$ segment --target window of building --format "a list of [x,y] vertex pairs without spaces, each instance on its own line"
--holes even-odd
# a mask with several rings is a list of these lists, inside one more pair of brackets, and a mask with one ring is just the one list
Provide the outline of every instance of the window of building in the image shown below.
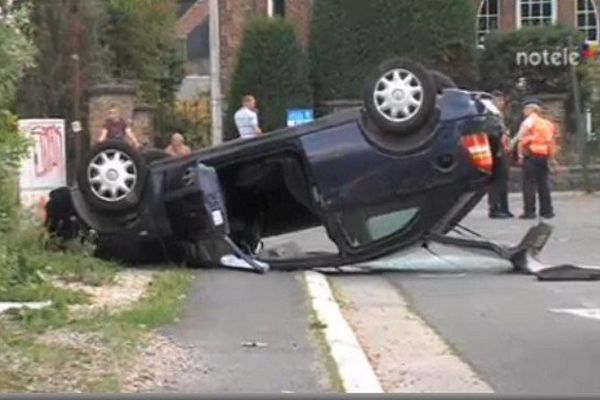
[[556,23],[557,11],[557,0],[521,0],[517,2],[517,12],[518,16],[517,20],[520,27],[527,26],[550,25]]
[[481,1],[478,13],[477,22],[478,44],[482,45],[487,34],[491,32],[499,29],[500,15],[500,4],[501,0],[484,0]]
[[268,14],[270,17],[277,16],[281,17],[285,17],[286,11],[286,0],[269,0],[268,3]]
[[584,33],[586,40],[591,41],[599,41],[598,18],[598,14],[595,0],[577,0],[577,26],[578,30]]

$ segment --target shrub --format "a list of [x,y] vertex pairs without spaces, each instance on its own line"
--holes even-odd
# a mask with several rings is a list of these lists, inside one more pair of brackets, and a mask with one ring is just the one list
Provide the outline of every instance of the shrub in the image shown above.
[[164,147],[168,145],[171,134],[176,130],[180,130],[184,135],[187,143],[193,150],[210,146],[211,142],[211,128],[212,124],[211,120],[210,95],[202,95],[198,99],[191,101],[176,101],[173,106],[163,108],[156,116],[155,123],[157,131],[156,145],[159,147]]
[[447,73],[462,86],[470,86],[476,76],[475,51],[476,42],[475,19],[475,9],[472,0],[369,0],[315,0],[310,36],[309,51],[311,77],[316,96],[319,101],[346,98],[357,98],[360,94],[365,77],[373,67],[385,59],[395,56],[407,56]]
[[226,123],[226,138],[238,137],[233,121],[233,115],[238,108],[242,97],[247,94],[253,94],[257,99],[260,110],[259,119],[263,131],[268,131],[286,126],[286,112],[288,108],[302,107],[311,105],[311,94],[309,85],[307,63],[301,47],[296,37],[293,24],[278,18],[273,19],[258,19],[250,23],[245,32],[238,56],[237,66],[232,77],[232,81],[228,99],[228,109]]
[[569,43],[577,44],[581,42],[581,37],[579,33],[572,29],[561,26],[545,26],[543,27],[527,27],[517,31],[504,33],[493,33],[488,36],[485,43],[485,49],[480,52],[481,89],[486,90],[501,89],[507,91],[516,91],[517,82],[521,78],[525,78],[527,86],[525,91],[531,93],[562,93],[569,92],[571,87],[568,62],[563,65],[543,65],[528,65],[520,58],[521,62],[518,66],[517,54],[530,54],[534,52],[542,53],[546,51],[550,54],[557,51],[562,53],[564,49],[569,49]]
[[18,203],[18,170],[19,162],[26,153],[28,146],[28,142],[18,132],[16,117],[5,110],[0,110],[0,160],[3,160],[0,164],[0,223],[2,218],[9,218],[13,213]]

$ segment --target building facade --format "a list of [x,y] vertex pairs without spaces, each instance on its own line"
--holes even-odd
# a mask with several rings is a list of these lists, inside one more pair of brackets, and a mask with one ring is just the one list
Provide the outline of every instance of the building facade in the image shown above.
[[[198,92],[209,92],[211,86],[210,65],[211,41],[213,46],[217,43],[219,56],[218,71],[221,93],[218,99],[213,96],[213,100],[221,103],[229,88],[231,76],[236,66],[238,50],[241,44],[246,23],[256,17],[282,17],[292,22],[296,28],[299,38],[305,46],[308,42],[310,21],[313,7],[313,0],[219,0],[213,4],[218,4],[218,40],[211,40],[210,36],[210,0],[172,0],[177,2],[179,20],[177,30],[187,61],[187,76],[182,85],[179,96],[183,99],[194,97]],[[600,37],[598,0],[472,0],[477,12],[476,20],[471,22],[476,26],[477,35],[472,39],[483,47],[487,35],[493,31],[508,32],[527,26],[558,24],[571,27],[583,32],[588,42],[597,45]],[[562,112],[557,115],[557,120],[564,120],[564,107],[558,107]],[[600,86],[600,63],[596,78]]]
[[593,43],[600,40],[598,5],[598,0],[473,0],[478,11],[477,20],[477,32],[479,44],[483,44],[487,34],[493,31],[499,31],[504,32],[516,30],[524,26],[559,24],[575,28],[584,33],[586,40]]
[[[303,44],[307,44],[310,19],[312,12],[312,0],[218,0],[219,10],[219,58],[221,87],[224,93],[228,90],[231,76],[235,68],[237,52],[241,43],[246,22],[256,17],[282,17],[292,22],[297,30],[298,36]],[[208,90],[207,82],[210,76],[210,48],[209,25],[210,12],[208,0],[177,0],[177,9],[178,15],[177,34],[181,42],[186,59],[187,80],[188,88],[185,81],[180,93],[184,97],[188,97],[195,89]]]
[[[473,0],[477,13],[476,23],[477,37],[473,39],[483,46],[487,34],[494,31],[508,32],[527,26],[549,24],[559,24],[575,28],[584,33],[587,41],[597,43],[600,39],[598,0]],[[223,91],[228,90],[230,77],[235,67],[237,50],[240,46],[246,22],[254,17],[261,16],[279,16],[290,20],[296,27],[300,40],[305,44],[307,43],[313,0],[219,0],[219,46],[221,74],[220,78]],[[177,29],[187,60],[187,71],[190,76],[208,77],[210,73],[209,18],[209,0],[177,0],[179,21]]]

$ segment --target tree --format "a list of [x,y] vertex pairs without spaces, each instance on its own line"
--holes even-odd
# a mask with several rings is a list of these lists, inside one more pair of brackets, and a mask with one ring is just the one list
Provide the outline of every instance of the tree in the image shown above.
[[19,134],[17,127],[17,118],[8,111],[11,106],[20,81],[25,71],[33,65],[34,48],[23,33],[23,29],[26,25],[26,13],[9,9],[6,2],[0,2],[0,61],[0,112],[0,170],[0,231],[3,227],[2,223],[12,212],[16,204],[18,190],[15,181],[16,169],[18,162],[27,150],[27,143]]
[[228,108],[226,128],[226,138],[237,137],[233,121],[233,115],[239,106],[241,98],[245,95],[252,94],[257,98],[261,128],[265,131],[277,129],[286,126],[286,109],[294,107],[303,107],[311,105],[311,94],[308,77],[307,61],[297,38],[292,24],[280,18],[266,19],[261,18],[251,22],[246,29],[238,55],[237,65],[232,77],[232,81],[228,98]]
[[[31,39],[37,48],[36,67],[27,74],[19,91],[17,111],[21,117],[58,117],[73,120],[73,88],[74,64],[73,55],[78,54],[81,73],[81,86],[83,91],[92,85],[107,78],[104,64],[107,54],[102,48],[99,41],[99,35],[104,26],[105,16],[102,0],[66,0],[59,2],[36,1],[28,0],[31,9],[30,16],[31,23],[30,32]],[[83,109],[83,100],[80,99],[80,108]]]
[[476,65],[475,61],[476,39],[475,23],[476,11],[472,0],[369,0],[315,0],[310,34],[309,51],[311,78],[316,97],[319,101],[335,99],[359,97],[365,77],[371,69],[385,59],[395,56],[410,57],[448,74],[463,87],[472,85],[476,77]]
[[121,80],[134,80],[138,82],[142,98],[146,101],[152,103],[172,103],[177,88],[185,74],[183,56],[175,34],[175,27],[177,18],[175,4],[172,0],[111,0],[107,2],[109,19],[106,31],[103,36],[103,40],[111,52],[110,69],[112,76]]

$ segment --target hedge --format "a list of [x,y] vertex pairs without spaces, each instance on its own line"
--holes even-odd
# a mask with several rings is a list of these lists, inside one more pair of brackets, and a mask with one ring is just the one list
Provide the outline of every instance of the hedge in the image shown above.
[[476,11],[472,0],[369,0],[315,0],[311,25],[309,47],[311,77],[316,96],[319,101],[348,98],[357,98],[360,94],[365,77],[374,66],[385,59],[394,56],[407,56],[422,62],[427,66],[446,72],[462,86],[471,86],[477,77],[475,60],[476,44]]
[[[551,58],[551,54],[557,52],[562,55],[565,50],[569,51],[569,43],[576,45],[583,41],[581,35],[575,30],[562,26],[530,27],[526,27],[513,32],[501,33],[493,33],[487,36],[485,44],[485,49],[480,52],[481,88],[485,90],[501,89],[507,91],[513,91],[517,88],[516,84],[519,78],[524,77],[527,83],[526,92],[533,93],[564,93],[569,92],[571,87],[568,62],[563,65],[553,65]],[[523,54],[529,55],[535,52],[543,55],[545,50],[548,54],[548,66],[544,62],[534,65],[523,59]],[[574,52],[579,48],[573,47]],[[537,64],[537,60],[533,60]]]
[[232,77],[232,81],[228,97],[228,108],[225,127],[225,138],[229,139],[238,137],[233,120],[234,113],[239,109],[241,99],[244,95],[251,94],[255,96],[258,102],[260,126],[263,131],[269,131],[286,126],[287,109],[299,107],[310,107],[312,103],[311,91],[309,85],[307,61],[296,35],[292,24],[279,18],[269,19],[260,18],[252,21],[246,28],[238,55],[237,65]]

